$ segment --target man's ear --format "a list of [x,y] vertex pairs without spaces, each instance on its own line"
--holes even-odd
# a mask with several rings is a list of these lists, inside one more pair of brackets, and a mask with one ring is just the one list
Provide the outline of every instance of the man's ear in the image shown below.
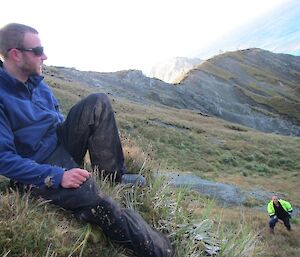
[[18,50],[14,48],[12,49],[8,52],[8,58],[14,61],[19,62],[21,57],[21,53],[22,55],[21,51]]

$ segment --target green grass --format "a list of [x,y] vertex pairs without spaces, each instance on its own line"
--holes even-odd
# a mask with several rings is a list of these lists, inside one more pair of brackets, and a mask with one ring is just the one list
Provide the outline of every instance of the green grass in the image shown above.
[[[146,176],[149,183],[146,188],[127,188],[120,186],[113,186],[109,183],[97,180],[103,190],[124,206],[135,209],[152,225],[169,236],[179,257],[206,256],[209,242],[219,248],[218,256],[255,256],[268,257],[274,251],[280,256],[297,256],[300,235],[297,231],[299,217],[294,218],[295,233],[289,235],[279,226],[277,236],[270,239],[266,226],[268,218],[266,214],[250,208],[263,204],[248,199],[246,206],[234,209],[222,209],[212,200],[187,189],[174,189],[167,186],[163,179],[152,179],[152,171],[163,170],[192,171],[196,174],[216,181],[233,183],[245,188],[251,188],[255,185],[270,191],[282,192],[294,206],[299,207],[300,184],[299,180],[300,160],[300,138],[267,134],[209,117],[204,117],[191,111],[168,108],[149,107],[114,99],[113,104],[121,133],[127,165],[131,171],[141,173]],[[79,223],[68,213],[54,207],[47,203],[31,199],[29,195],[6,191],[6,180],[2,180],[0,185],[2,193],[0,199],[0,256],[21,256],[25,257],[40,256],[113,256],[125,257],[131,254],[108,241],[98,228]],[[66,114],[69,108],[82,97],[100,89],[86,87],[55,77],[46,77],[49,83],[54,89],[61,103],[62,110]],[[283,250],[281,244],[286,246]]]
[[234,78],[234,74],[230,73],[232,72],[227,71],[224,69],[220,68],[213,63],[209,61],[205,61],[207,62],[202,63],[198,68],[203,71],[207,72],[214,75],[215,76],[224,80],[228,81],[233,78]]
[[268,97],[256,94],[248,90],[241,88],[239,88],[242,93],[256,102],[260,104],[266,105],[272,108],[277,113],[282,115],[286,115],[288,117],[293,118],[299,121],[300,121],[300,115],[298,111],[300,107],[300,103],[295,101],[291,101],[286,98],[279,95],[272,96]]

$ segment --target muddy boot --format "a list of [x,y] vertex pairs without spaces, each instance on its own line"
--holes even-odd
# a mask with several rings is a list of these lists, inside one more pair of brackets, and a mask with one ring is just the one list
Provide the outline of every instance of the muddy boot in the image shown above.
[[269,228],[270,233],[273,234],[274,234],[274,228]]

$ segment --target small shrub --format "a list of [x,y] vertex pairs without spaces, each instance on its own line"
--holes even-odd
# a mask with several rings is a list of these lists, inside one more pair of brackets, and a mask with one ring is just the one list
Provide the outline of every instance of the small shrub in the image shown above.
[[226,154],[223,154],[221,157],[221,163],[228,165],[234,166],[234,167],[238,166],[238,162],[236,158],[237,157],[235,157],[230,153]]
[[278,158],[271,158],[273,159],[269,159],[267,162],[267,165],[270,167],[274,168],[280,166],[280,160],[279,162]]
[[244,169],[241,173],[244,177],[248,177],[249,175],[250,174],[246,171]]
[[223,126],[232,130],[243,132],[247,132],[248,130],[245,128],[235,125],[225,125]]
[[252,154],[244,156],[244,158],[245,160],[250,162],[255,160],[255,156]]
[[260,161],[264,162],[267,161],[267,157],[263,154],[259,152],[255,152],[254,157],[256,161]]
[[255,165],[253,163],[249,162],[250,163],[246,163],[244,167],[249,170],[254,170],[255,169]]
[[262,174],[266,174],[265,175],[271,172],[270,171],[270,170],[268,166],[264,164],[258,164],[258,166],[257,164],[255,168],[256,170],[256,171]]
[[279,163],[281,166],[292,167],[294,166],[294,163],[291,159],[287,158],[280,158],[279,161]]

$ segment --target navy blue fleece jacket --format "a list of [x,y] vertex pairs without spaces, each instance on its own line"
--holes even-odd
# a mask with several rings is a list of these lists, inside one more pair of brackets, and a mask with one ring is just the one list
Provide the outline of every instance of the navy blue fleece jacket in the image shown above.
[[63,121],[63,117],[59,111],[58,103],[50,89],[45,83],[42,76],[33,76],[29,78],[28,83],[24,84],[8,74],[3,68],[1,61],[0,64],[0,175],[13,179],[25,184],[32,184],[42,188],[50,177],[54,188],[59,187],[62,177],[64,171],[61,167],[57,167],[45,164],[40,164],[53,152],[57,145],[57,139],[56,130],[58,125]]

